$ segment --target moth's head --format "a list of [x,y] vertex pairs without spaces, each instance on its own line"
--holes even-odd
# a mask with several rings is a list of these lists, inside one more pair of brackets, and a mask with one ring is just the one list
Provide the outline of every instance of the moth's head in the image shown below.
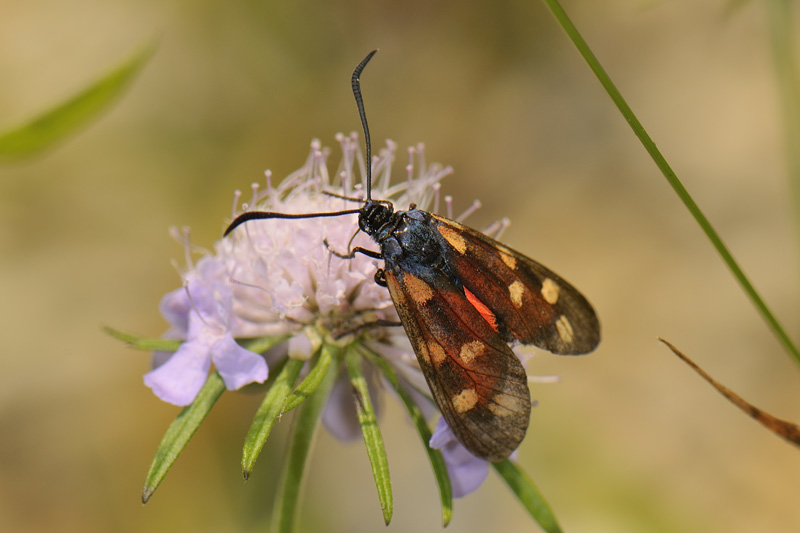
[[387,202],[378,202],[370,200],[359,212],[359,228],[367,234],[371,236],[375,234],[392,218],[393,212],[393,207],[391,203]]

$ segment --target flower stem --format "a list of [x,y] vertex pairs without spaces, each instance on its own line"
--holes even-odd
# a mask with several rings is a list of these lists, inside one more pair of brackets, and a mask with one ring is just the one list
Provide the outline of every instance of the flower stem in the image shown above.
[[[327,373],[319,384],[314,392],[297,411],[293,430],[288,447],[288,455],[285,460],[282,476],[273,511],[273,519],[270,531],[281,533],[291,533],[294,529],[299,503],[300,491],[306,464],[321,414],[339,370],[339,365],[334,365]],[[337,348],[325,345],[323,351]]]
[[800,364],[800,352],[781,325],[764,302],[708,220],[689,194],[645,130],[604,69],[563,9],[557,0],[543,0],[557,20],[631,127],[636,135],[667,180],[708,238],[743,289],[786,350]]

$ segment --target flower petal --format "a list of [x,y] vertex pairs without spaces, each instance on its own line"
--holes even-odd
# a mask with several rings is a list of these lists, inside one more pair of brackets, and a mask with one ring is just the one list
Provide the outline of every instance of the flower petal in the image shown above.
[[185,289],[181,287],[170,292],[163,296],[159,305],[159,309],[162,315],[172,326],[171,331],[175,330],[176,338],[185,338],[188,331],[189,315],[191,304]]
[[190,404],[194,399],[206,380],[210,367],[209,347],[201,342],[190,341],[185,343],[163,365],[144,375],[144,383],[162,400],[176,405],[183,406]]
[[217,370],[224,380],[228,390],[236,390],[247,384],[255,382],[262,383],[268,378],[268,369],[266,361],[263,357],[240,346],[231,335],[224,335],[211,346],[211,357]]
[[353,403],[352,386],[346,372],[341,372],[330,393],[322,417],[323,423],[328,432],[340,441],[352,441],[361,436],[360,428]]
[[439,420],[428,445],[435,449],[440,449],[447,466],[454,498],[460,498],[477,490],[488,476],[488,462],[473,455],[458,441],[442,416]]

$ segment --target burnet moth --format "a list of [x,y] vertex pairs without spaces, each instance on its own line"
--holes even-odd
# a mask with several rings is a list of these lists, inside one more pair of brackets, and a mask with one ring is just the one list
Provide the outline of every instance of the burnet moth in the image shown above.
[[237,216],[225,231],[225,236],[245,222],[258,219],[291,219],[358,215],[358,226],[380,247],[380,252],[357,247],[344,254],[331,252],[347,259],[360,253],[385,262],[375,273],[375,282],[387,288],[434,399],[455,436],[474,455],[489,461],[503,461],[521,444],[529,424],[531,404],[526,371],[508,343],[530,344],[562,356],[590,353],[600,340],[599,322],[591,305],[575,288],[547,268],[478,231],[411,205],[407,211],[394,211],[392,202],[371,198],[371,143],[360,87],[360,74],[376,52],[372,52],[359,63],[352,75],[351,84],[365,136],[366,160],[366,198],[361,208],[321,213],[297,214],[249,211]]

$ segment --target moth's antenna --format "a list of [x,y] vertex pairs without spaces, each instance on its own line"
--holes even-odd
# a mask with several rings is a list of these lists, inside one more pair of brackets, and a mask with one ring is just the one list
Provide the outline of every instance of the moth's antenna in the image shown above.
[[366,201],[371,202],[371,182],[372,178],[371,173],[371,140],[364,107],[363,98],[361,92],[359,78],[363,70],[371,59],[379,50],[373,50],[358,64],[353,73],[351,80],[352,90],[355,98],[365,137],[367,182],[366,183]]

